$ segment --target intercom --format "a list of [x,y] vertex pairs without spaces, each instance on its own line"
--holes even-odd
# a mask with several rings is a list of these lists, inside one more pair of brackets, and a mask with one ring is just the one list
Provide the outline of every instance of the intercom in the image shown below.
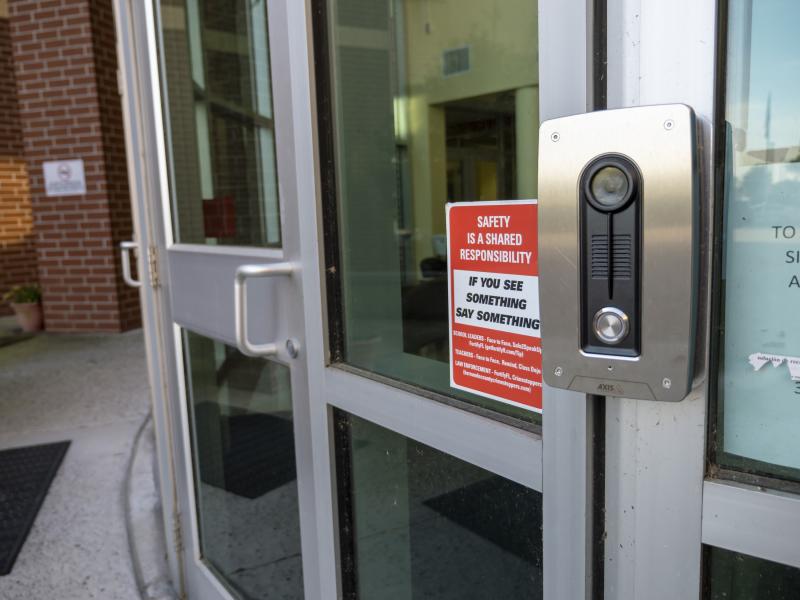
[[677,104],[592,112],[543,122],[540,132],[539,177],[539,278],[543,377],[548,385],[592,394],[664,401],[680,401],[690,392],[694,354],[698,256],[699,182],[697,158],[698,125],[690,107]]

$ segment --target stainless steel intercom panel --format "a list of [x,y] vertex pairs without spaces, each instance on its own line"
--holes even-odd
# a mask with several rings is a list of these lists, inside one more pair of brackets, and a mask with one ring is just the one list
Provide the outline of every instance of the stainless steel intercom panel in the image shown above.
[[695,330],[699,189],[697,158],[697,123],[692,109],[684,105],[663,105],[594,112],[543,122],[540,132],[539,179],[539,264],[543,378],[548,385],[592,394],[664,401],[681,401],[691,387]]

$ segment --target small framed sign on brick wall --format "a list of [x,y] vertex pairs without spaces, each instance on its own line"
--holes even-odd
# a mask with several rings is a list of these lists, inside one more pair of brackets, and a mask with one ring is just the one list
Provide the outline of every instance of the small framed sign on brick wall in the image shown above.
[[61,196],[82,195],[86,193],[86,186],[84,170],[84,163],[82,159],[70,159],[72,160],[50,161],[43,162],[43,166],[45,185],[46,196]]

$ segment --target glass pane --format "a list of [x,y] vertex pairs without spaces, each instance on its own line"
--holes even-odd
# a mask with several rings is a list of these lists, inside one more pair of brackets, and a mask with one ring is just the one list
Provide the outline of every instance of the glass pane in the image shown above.
[[184,347],[201,556],[208,565],[239,598],[303,598],[303,588],[292,404],[289,367],[259,358],[251,358],[224,344],[190,332],[184,332]]
[[445,208],[446,202],[535,198],[537,193],[538,105],[537,2],[514,0],[336,0],[332,3],[330,31],[336,126],[336,155],[345,332],[345,360],[351,364],[531,420],[535,414],[449,388]]
[[800,48],[797,43],[796,23],[800,22],[800,4],[792,0],[731,0],[729,21],[726,118],[728,150],[725,207],[723,285],[722,368],[720,372],[720,422],[722,437],[720,463],[766,473],[790,476],[800,476],[800,446],[796,443],[800,424],[800,240]]
[[796,600],[800,594],[800,570],[777,563],[714,547],[708,547],[709,556],[708,569],[709,592],[707,596],[710,600]]
[[537,492],[374,424],[337,410],[336,420],[339,491],[340,496],[343,582],[347,596],[366,600],[389,598],[397,600],[463,600],[467,598],[542,599],[542,495]]
[[161,0],[162,71],[170,164],[175,240],[184,243],[253,246],[276,246],[280,244],[280,223],[271,85],[266,0]]

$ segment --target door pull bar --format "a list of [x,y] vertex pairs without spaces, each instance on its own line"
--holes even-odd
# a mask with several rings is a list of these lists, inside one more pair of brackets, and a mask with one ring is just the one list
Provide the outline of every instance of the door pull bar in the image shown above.
[[241,265],[236,272],[234,287],[235,301],[235,336],[237,348],[244,354],[250,356],[270,357],[278,354],[279,347],[276,342],[260,344],[254,344],[248,339],[247,332],[248,319],[246,293],[246,281],[251,278],[264,278],[282,276],[290,276],[295,269],[291,263],[273,263],[261,265]]
[[130,254],[131,250],[138,250],[139,244],[133,241],[124,241],[120,243],[121,255],[122,278],[127,285],[134,288],[138,288],[142,287],[142,281],[133,279],[131,271],[131,265]]

